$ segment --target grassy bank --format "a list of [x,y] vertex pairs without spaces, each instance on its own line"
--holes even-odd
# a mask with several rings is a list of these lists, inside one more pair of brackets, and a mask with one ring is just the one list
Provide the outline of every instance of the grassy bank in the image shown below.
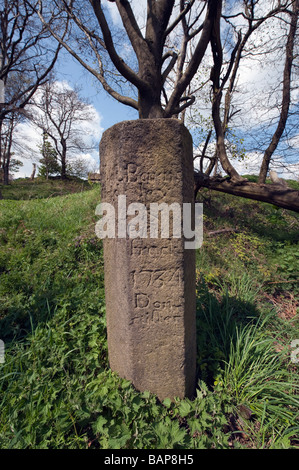
[[0,365],[0,448],[127,448],[131,449],[284,448],[298,447],[298,365],[291,360],[291,342],[299,337],[298,321],[299,219],[297,215],[268,205],[203,191],[198,197],[204,202],[204,244],[197,254],[197,299],[198,385],[195,399],[160,402],[148,392],[140,393],[109,370],[107,354],[102,243],[94,236],[95,208],[99,200],[99,186],[87,191],[70,192],[62,196],[46,194],[21,200],[3,199],[0,203],[0,337],[5,342],[5,363]]
[[44,178],[36,178],[32,181],[28,178],[20,178],[16,180],[11,184],[7,185],[0,184],[0,192],[4,200],[25,200],[49,198],[85,191],[90,189],[93,187],[87,181],[72,177],[63,181],[58,178],[49,178],[49,180],[45,180]]

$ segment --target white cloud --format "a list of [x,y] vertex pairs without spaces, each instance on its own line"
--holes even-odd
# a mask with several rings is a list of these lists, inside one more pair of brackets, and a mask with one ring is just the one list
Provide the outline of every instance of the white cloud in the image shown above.
[[[140,27],[143,28],[145,24],[146,15],[147,9],[147,0],[133,0],[130,2],[133,11],[135,15],[137,21]],[[104,5],[108,8],[113,24],[117,26],[122,26],[122,21],[115,2],[110,2],[112,1],[105,0]]]
[[248,153],[246,154],[244,159],[242,160],[232,160],[231,162],[238,173],[242,175],[246,174],[253,175],[257,175],[259,172],[263,157],[263,154],[258,152],[251,152],[253,153]]
[[[246,152],[244,159],[230,158],[230,161],[233,166],[240,175],[258,175],[263,159],[264,154],[261,152]],[[281,156],[276,156],[274,160],[271,162],[269,170],[275,170],[280,178],[298,180],[299,178],[299,163],[289,163]],[[215,149],[215,143],[210,143],[207,149],[207,155],[214,155]],[[204,144],[202,143],[198,148],[194,148],[194,155],[200,155]],[[195,169],[200,170],[200,158],[195,158],[194,165]],[[204,172],[207,168],[209,163],[209,159],[204,159],[203,170]],[[218,166],[218,171],[223,177],[226,173],[222,169],[220,164],[220,169]]]
[[[252,175],[258,175],[260,170],[261,165],[263,158],[263,153],[259,152],[252,152],[246,154],[245,158],[241,161],[233,160],[231,162],[240,175],[246,175],[244,174]],[[289,179],[294,179],[296,180],[299,176],[299,163],[291,164],[287,163],[282,157],[278,156],[275,160],[271,162],[269,169],[275,170],[280,178]]]

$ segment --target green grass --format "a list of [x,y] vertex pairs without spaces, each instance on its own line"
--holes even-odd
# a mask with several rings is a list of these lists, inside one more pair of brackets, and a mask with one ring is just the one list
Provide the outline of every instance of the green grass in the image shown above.
[[[99,190],[90,191],[73,194],[67,196],[29,201],[1,201],[0,234],[1,249],[0,254],[0,266],[1,278],[0,293],[2,301],[0,318],[2,318],[2,339],[6,340],[6,334],[10,336],[22,334],[22,330],[27,331],[29,322],[37,323],[55,309],[57,305],[67,297],[69,302],[76,302],[81,291],[80,278],[91,276],[90,271],[94,270],[93,261],[96,267],[100,262],[98,254],[100,249],[95,240],[93,215],[95,199],[99,197]],[[97,270],[95,276],[103,277],[102,270]]]
[[2,195],[3,199],[18,200],[23,200],[38,199],[66,195],[72,193],[84,191],[93,188],[87,181],[72,177],[63,181],[58,178],[51,178],[47,180],[38,177],[32,181],[28,178],[20,178],[7,185],[0,184],[0,192]]
[[[5,343],[5,363],[0,365],[0,448],[33,448],[180,449],[289,448],[298,446],[298,365],[290,361],[290,341],[299,338],[298,319],[298,216],[265,204],[204,192],[204,244],[197,254],[197,344],[198,387],[194,399],[159,402],[155,396],[147,392],[139,393],[128,383],[109,370],[107,351],[102,243],[95,235],[95,209],[100,197],[98,186],[56,197],[46,188],[29,201],[28,194],[34,194],[28,186],[26,200],[0,200],[0,337]],[[209,232],[223,228],[237,228],[237,232],[209,237]],[[18,199],[17,188],[13,187],[14,199]]]
[[[239,422],[233,432],[235,439],[239,438],[249,446],[260,448],[267,447],[288,447],[290,443],[286,435],[290,428],[294,432],[293,437],[298,429],[298,383],[296,375],[298,371],[290,362],[288,355],[288,349],[289,339],[285,338],[285,347],[284,354],[278,354],[276,346],[275,335],[279,336],[281,332],[275,316],[275,312],[270,312],[261,316],[262,311],[255,307],[253,303],[248,301],[248,290],[246,290],[246,300],[240,296],[238,300],[225,293],[220,303],[205,284],[200,283],[199,309],[203,312],[198,326],[200,332],[199,341],[202,347],[199,356],[199,365],[202,375],[207,383],[213,384],[213,390],[227,394],[234,404],[233,422]],[[245,409],[248,416],[244,417],[241,411]],[[295,333],[289,330],[291,336]]]

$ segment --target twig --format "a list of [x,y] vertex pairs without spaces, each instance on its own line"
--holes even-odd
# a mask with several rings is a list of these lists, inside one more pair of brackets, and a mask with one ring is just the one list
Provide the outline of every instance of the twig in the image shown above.
[[210,232],[209,231],[207,235],[210,236],[217,235],[222,233],[237,232],[238,232],[238,229],[230,228],[226,228],[228,229],[222,229]]

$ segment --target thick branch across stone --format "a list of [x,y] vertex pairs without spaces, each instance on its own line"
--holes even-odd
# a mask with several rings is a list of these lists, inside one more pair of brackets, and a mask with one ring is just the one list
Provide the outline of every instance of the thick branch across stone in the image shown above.
[[210,178],[203,174],[195,172],[194,174],[196,191],[201,187],[205,187],[214,190],[258,201],[266,202],[277,206],[283,208],[299,213],[299,191],[277,184],[260,184],[246,181],[234,182],[228,178],[226,179]]

